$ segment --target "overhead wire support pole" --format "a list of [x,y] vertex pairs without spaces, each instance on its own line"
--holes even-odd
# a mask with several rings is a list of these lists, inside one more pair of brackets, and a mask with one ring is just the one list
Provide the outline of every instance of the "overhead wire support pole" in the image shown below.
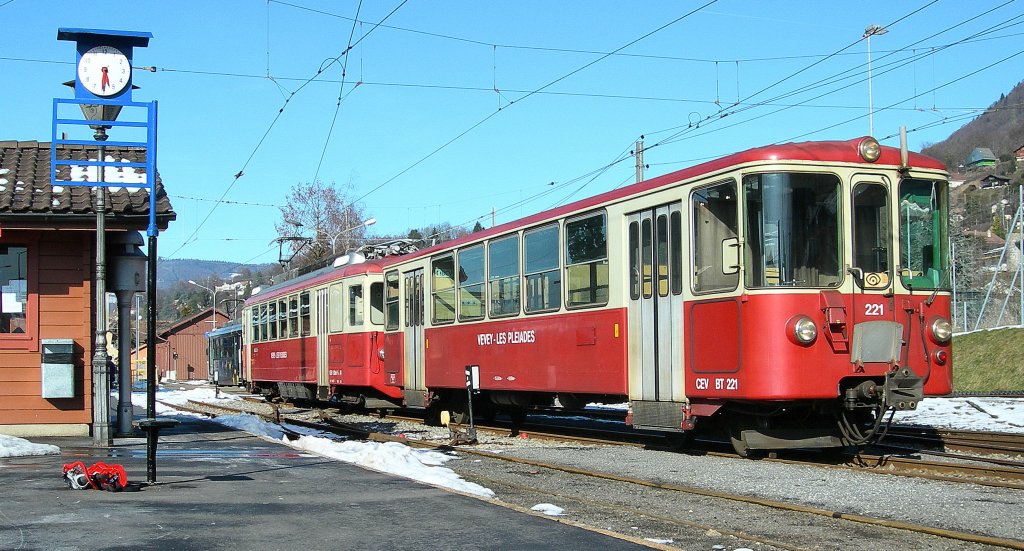
[[644,170],[645,166],[643,152],[644,154],[644,147],[643,136],[636,142],[635,154],[636,164],[635,168],[636,172],[636,182],[638,183],[643,181],[644,177]]

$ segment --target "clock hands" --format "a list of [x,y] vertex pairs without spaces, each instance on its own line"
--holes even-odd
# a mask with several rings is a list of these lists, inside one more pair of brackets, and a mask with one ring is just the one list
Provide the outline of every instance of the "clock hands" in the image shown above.
[[110,84],[108,71],[108,67],[101,67],[102,74],[101,83],[101,91],[105,91]]

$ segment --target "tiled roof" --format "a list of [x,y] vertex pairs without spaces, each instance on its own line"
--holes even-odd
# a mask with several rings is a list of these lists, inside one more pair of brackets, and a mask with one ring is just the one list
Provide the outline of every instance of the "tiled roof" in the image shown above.
[[[90,185],[52,185],[50,181],[50,143],[33,141],[0,141],[0,219],[9,220],[45,216],[49,219],[95,214],[94,193]],[[147,188],[106,187],[105,211],[115,224],[118,219],[135,221],[134,226],[149,215],[149,194]],[[165,229],[168,222],[176,217],[159,175],[156,186],[157,198],[157,225]],[[58,159],[95,160],[98,152],[96,148],[72,145],[61,146],[57,153]],[[145,151],[139,148],[107,147],[104,155],[119,160],[126,159],[132,162],[145,162]],[[60,165],[57,180],[70,180],[72,166]],[[133,169],[143,173],[145,169]]]

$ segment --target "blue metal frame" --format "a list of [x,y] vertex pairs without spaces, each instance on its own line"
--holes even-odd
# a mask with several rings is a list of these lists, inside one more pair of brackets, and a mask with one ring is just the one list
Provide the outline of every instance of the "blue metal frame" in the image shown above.
[[[158,233],[156,222],[157,102],[126,102],[121,100],[93,99],[66,99],[54,98],[53,105],[51,147],[51,185],[79,186],[128,187],[147,188],[149,193],[149,224],[147,235],[155,237]],[[122,182],[79,182],[67,180],[57,180],[57,173],[59,166],[99,166],[115,168],[146,168],[146,183],[141,185],[126,184]],[[99,121],[82,118],[59,118],[58,109],[61,104],[115,105],[130,108],[145,108],[147,112],[147,122],[125,121]],[[145,149],[146,159],[145,163],[136,162],[108,161],[101,159],[95,161],[70,159],[66,160],[57,160],[58,145],[76,145],[99,148],[100,146],[119,147],[139,147]],[[145,142],[133,141],[115,141],[75,140],[63,139],[58,131],[61,125],[125,127],[147,128],[147,138]]]

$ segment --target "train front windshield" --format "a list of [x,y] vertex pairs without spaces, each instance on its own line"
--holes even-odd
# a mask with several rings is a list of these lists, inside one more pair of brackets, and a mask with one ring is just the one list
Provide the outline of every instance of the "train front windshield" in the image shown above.
[[837,287],[842,279],[840,211],[840,180],[833,174],[791,173],[767,173],[747,176],[743,179],[746,203],[745,218],[746,244],[745,249],[746,283],[747,287],[772,287],[777,286],[822,288]]
[[949,289],[949,272],[947,228],[948,214],[948,189],[945,182],[915,179],[904,179],[899,186],[899,224],[900,276],[905,286],[912,289]]

